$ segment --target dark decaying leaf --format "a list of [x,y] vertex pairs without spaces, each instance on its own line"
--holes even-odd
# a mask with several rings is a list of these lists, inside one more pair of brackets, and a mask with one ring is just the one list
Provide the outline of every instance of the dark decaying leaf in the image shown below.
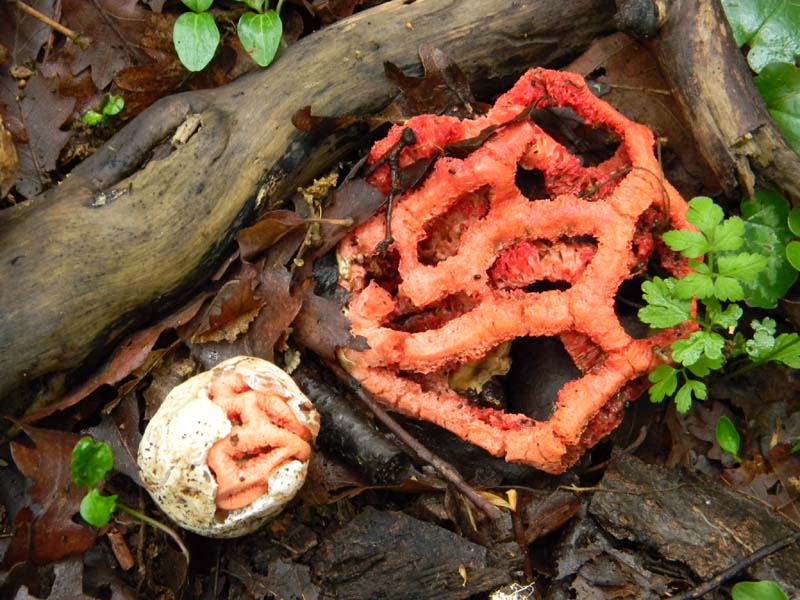
[[150,62],[142,47],[142,38],[149,13],[138,4],[137,0],[62,0],[62,23],[74,30],[91,38],[92,42],[85,51],[80,49],[70,40],[66,41],[65,51],[72,54],[71,68],[73,74],[77,74],[91,66],[92,77],[98,89],[103,90],[111,83],[115,73],[128,66]]
[[31,595],[26,586],[22,586],[15,596],[15,600],[73,600],[77,599],[88,600],[97,600],[94,596],[86,594],[83,589],[84,575],[84,565],[81,557],[72,557],[56,563],[53,568],[54,578],[48,595],[44,598]]
[[296,598],[306,600],[317,600],[320,590],[311,580],[309,566],[277,559],[269,562],[267,575],[265,576],[251,570],[245,564],[232,559],[228,564],[228,572],[242,583],[250,594],[255,598],[274,598],[278,600],[291,600]]
[[[357,178],[346,181],[330,195],[330,202],[323,211],[323,218],[332,220],[351,219],[353,223],[352,227],[358,226],[371,217],[386,201],[386,197],[364,179]],[[337,225],[323,223],[320,227],[320,237],[324,243],[309,256],[312,260],[320,257],[332,250],[350,229]]]
[[238,232],[236,237],[241,257],[245,260],[250,260],[276,243],[289,232],[304,226],[305,220],[296,212],[288,210],[274,210],[266,213],[252,226],[242,229]]
[[[80,503],[85,491],[75,486],[71,480],[70,464],[72,449],[81,436],[73,433],[35,428],[23,425],[22,429],[32,442],[32,447],[18,442],[10,443],[12,456],[19,470],[33,482],[29,492],[32,501],[39,507],[31,520],[18,528],[4,560],[4,566],[9,566],[18,560],[26,560],[34,564],[44,564],[56,561],[67,556],[84,552],[95,543],[96,533],[93,529],[76,523],[72,519],[78,512]],[[18,515],[16,521],[19,526],[27,519]]]
[[137,456],[141,435],[139,431],[140,412],[137,398],[134,393],[127,393],[117,405],[112,413],[103,415],[100,424],[87,430],[86,433],[91,436],[97,441],[107,443],[113,451],[115,470],[126,475],[133,481],[141,486],[137,464]]
[[0,200],[4,197],[14,185],[16,181],[19,168],[19,158],[11,135],[5,127],[3,123],[2,117],[0,114]]
[[62,131],[61,127],[72,115],[75,100],[61,97],[57,91],[58,81],[47,79],[37,73],[28,80],[24,94],[21,94],[4,66],[0,71],[0,105],[0,112],[4,112],[4,121],[17,142],[17,152],[19,156],[19,170],[16,188],[21,195],[28,197],[35,195],[49,182],[49,173],[55,169],[60,152],[72,135],[71,131]]
[[320,297],[308,291],[303,299],[300,310],[292,324],[293,332],[293,340],[299,345],[328,360],[336,360],[336,352],[338,348],[349,347],[360,350],[367,349],[364,338],[353,336],[350,330],[350,321],[343,315],[341,305],[336,301]]
[[388,79],[400,89],[402,94],[384,110],[381,116],[392,122],[399,122],[420,114],[449,114],[467,116],[480,107],[475,103],[465,76],[458,66],[441,50],[429,44],[425,44],[420,47],[419,54],[424,70],[424,77],[413,77],[406,75],[397,67],[390,63],[385,63],[385,73]]
[[329,24],[350,16],[363,0],[314,0],[311,5],[314,15],[319,18],[323,24]]
[[149,328],[134,333],[120,343],[108,361],[93,375],[75,390],[58,402],[26,417],[26,422],[30,423],[38,421],[56,412],[73,406],[103,385],[113,385],[125,378],[144,363],[161,334],[166,330],[180,327],[189,321],[198,313],[207,294],[202,294],[186,305]]
[[[47,41],[51,33],[51,28],[32,16],[22,12],[12,2],[2,2],[0,6],[0,44],[4,45],[9,51],[9,62],[13,65],[33,64],[42,47]],[[41,13],[49,17],[54,17],[57,0],[27,0],[27,4]]]
[[[222,360],[239,355],[248,355],[272,360],[276,343],[282,338],[300,309],[303,294],[291,292],[291,277],[287,269],[281,266],[263,270],[260,265],[244,263],[241,267],[238,277],[226,284],[214,300],[202,319],[199,330],[207,332],[203,336],[193,335],[189,344],[193,355],[200,363],[203,369],[210,368]],[[229,285],[230,292],[224,292]]]

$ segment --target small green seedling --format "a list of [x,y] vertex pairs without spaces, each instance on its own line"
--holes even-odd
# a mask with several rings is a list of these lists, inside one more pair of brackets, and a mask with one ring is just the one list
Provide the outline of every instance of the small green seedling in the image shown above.
[[788,600],[788,596],[776,582],[769,580],[741,582],[734,585],[731,591],[732,600]]
[[109,117],[118,115],[123,109],[125,105],[124,97],[120,96],[110,95],[106,98],[100,112],[89,110],[84,113],[81,119],[87,126],[94,127],[100,125],[106,122]]
[[103,495],[99,488],[114,467],[114,458],[112,449],[105,442],[97,442],[88,436],[80,439],[73,448],[70,465],[71,477],[74,484],[88,490],[80,504],[80,516],[93,527],[101,528],[107,525],[118,510],[126,513],[145,523],[162,530],[173,539],[180,548],[188,563],[189,559],[189,552],[177,533],[167,526],[119,502],[116,495]]
[[[688,258],[693,272],[681,278],[654,278],[641,285],[646,306],[638,311],[639,319],[654,328],[668,328],[687,321],[695,322],[700,330],[670,345],[671,357],[676,365],[661,365],[649,375],[651,401],[658,402],[674,395],[678,411],[685,414],[694,399],[703,400],[707,398],[707,386],[701,379],[723,368],[730,358],[742,357],[748,364],[733,369],[732,375],[737,375],[768,362],[778,362],[794,368],[800,367],[800,337],[796,333],[776,335],[776,322],[771,319],[750,322],[754,336],[750,340],[735,331],[744,312],[738,302],[743,301],[754,306],[772,306],[798,275],[789,265],[790,277],[788,285],[784,279],[778,287],[774,285],[778,272],[783,273],[788,262],[780,251],[776,260],[771,253],[774,244],[783,242],[783,236],[770,237],[767,233],[772,227],[774,205],[765,200],[750,208],[748,220],[736,216],[725,219],[722,208],[705,196],[690,200],[686,219],[700,231],[675,230],[664,233],[663,240],[670,248]],[[693,311],[693,299],[697,300],[697,310]]]
[[[185,13],[176,20],[173,30],[173,42],[181,63],[189,70],[195,72],[200,71],[210,63],[214,56],[220,41],[220,32],[209,10],[214,0],[181,0],[192,11]],[[237,34],[244,48],[259,66],[266,67],[272,62],[277,52],[282,36],[282,24],[279,14],[284,0],[278,0],[276,10],[269,10],[266,0],[238,0],[252,9],[241,16],[237,26]]]
[[730,454],[736,462],[741,463],[743,462],[739,455],[741,443],[740,435],[733,422],[727,416],[723,416],[718,421],[716,425],[715,432],[716,441],[722,450]]

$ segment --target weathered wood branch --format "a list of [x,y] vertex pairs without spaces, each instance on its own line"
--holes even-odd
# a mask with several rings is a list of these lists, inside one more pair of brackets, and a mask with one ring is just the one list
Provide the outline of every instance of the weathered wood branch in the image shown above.
[[681,109],[683,118],[694,135],[701,152],[729,197],[736,199],[751,195],[756,184],[780,188],[796,202],[800,201],[800,158],[788,145],[773,121],[755,86],[753,76],[741,51],[737,48],[719,0],[625,0],[620,14],[633,19],[619,24],[633,36],[651,33],[653,8],[659,13],[660,29],[650,43],[660,67]]
[[[594,37],[610,29],[614,7],[612,0],[578,0],[556,4],[543,0],[510,3],[504,0],[419,0],[410,4],[396,0],[346,19],[291,46],[269,70],[250,75],[226,87],[163,99],[126,127],[58,187],[0,215],[0,413],[15,413],[24,407],[35,384],[47,376],[67,373],[101,359],[120,336],[183,298],[204,281],[230,246],[235,230],[253,214],[257,197],[275,203],[340,157],[350,141],[340,136],[315,145],[289,123],[294,110],[310,104],[317,115],[365,114],[380,110],[395,93],[382,74],[384,60],[418,72],[417,50],[423,43],[434,43],[458,61],[479,93],[535,64],[559,64],[589,44]],[[172,144],[169,140],[179,128],[189,129],[187,142]]]

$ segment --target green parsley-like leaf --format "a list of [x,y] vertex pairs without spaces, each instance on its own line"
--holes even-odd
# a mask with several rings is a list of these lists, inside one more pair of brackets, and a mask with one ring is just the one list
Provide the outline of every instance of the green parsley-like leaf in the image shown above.
[[786,365],[792,368],[800,368],[800,336],[795,332],[790,334],[781,334],[776,338],[774,347],[766,360],[770,362],[778,362]]
[[739,280],[728,276],[718,276],[715,280],[714,296],[722,301],[736,302],[744,299],[744,290]]
[[672,230],[663,234],[662,238],[668,247],[688,258],[697,258],[707,253],[710,248],[709,242],[704,234],[699,232],[680,230]]
[[776,192],[757,190],[752,199],[741,203],[741,213],[745,220],[745,233],[743,251],[767,257],[767,264],[754,281],[744,283],[745,300],[749,306],[763,308],[775,308],[779,299],[785,296],[799,275],[787,259],[783,249],[794,238],[788,226],[789,214],[789,203],[782,195]]
[[105,526],[110,520],[116,509],[117,499],[117,495],[107,496],[102,495],[97,488],[92,488],[82,500],[80,504],[80,515],[86,522],[95,527],[99,528]]
[[[767,65],[756,78],[756,85],[770,112],[773,119],[788,143],[796,153],[800,154],[800,70],[793,62],[775,62]],[[794,38],[800,38],[796,33]]]
[[686,216],[686,220],[695,226],[708,236],[722,221],[724,217],[724,213],[721,207],[714,203],[710,197],[698,196],[689,201]]
[[95,442],[92,438],[87,436],[80,439],[72,450],[70,467],[72,480],[75,484],[82,487],[92,487],[99,484],[113,468],[114,464],[113,452],[109,446],[102,442]]
[[743,309],[737,304],[729,304],[723,309],[720,303],[715,299],[707,299],[705,303],[707,317],[712,326],[719,326],[731,332],[735,329],[743,313]]
[[734,585],[731,591],[732,600],[789,600],[787,595],[777,583],[770,580],[740,582]]
[[92,110],[88,110],[82,115],[81,119],[87,126],[94,127],[102,123],[105,119],[104,115],[96,111]]
[[744,241],[745,226],[742,219],[734,216],[727,219],[718,226],[710,236],[711,242],[710,252],[714,252],[733,251],[738,249],[743,245]]
[[213,58],[220,40],[220,34],[214,19],[209,13],[203,12],[197,13],[189,12],[181,15],[175,22],[173,29],[173,42],[181,63],[190,71],[197,72],[206,67]]
[[718,421],[715,428],[715,435],[717,443],[722,450],[732,455],[737,462],[742,462],[738,455],[741,443],[740,435],[733,422],[727,416],[723,416]]
[[665,328],[674,326],[691,319],[691,301],[677,298],[675,291],[676,280],[672,278],[664,279],[655,276],[651,281],[647,281],[642,284],[643,296],[648,305],[639,310],[638,316],[641,321],[656,328]]
[[649,390],[650,401],[654,403],[659,403],[674,393],[677,387],[677,375],[678,371],[673,367],[669,365],[660,365],[650,373],[648,377],[649,381],[653,384]]
[[723,356],[712,360],[705,355],[703,355],[693,364],[686,367],[695,377],[705,377],[711,373],[711,372],[719,370],[725,362],[725,357]]
[[796,35],[800,27],[800,5],[794,0],[722,0],[722,4],[738,45],[750,47],[747,57],[748,64],[754,71],[759,72],[768,64],[774,61],[793,62],[800,51],[800,36]]
[[273,61],[279,47],[282,34],[282,23],[278,13],[272,10],[268,10],[261,14],[257,14],[249,12],[242,15],[237,26],[238,36],[244,48],[257,64],[262,67],[266,67]]
[[678,298],[689,300],[695,296],[700,299],[712,297],[714,293],[714,281],[710,275],[695,272],[691,273],[680,279],[678,279],[675,288],[675,293]]
[[721,358],[725,342],[724,338],[715,332],[698,331],[691,334],[689,338],[675,341],[671,346],[673,360],[685,366],[693,365],[704,355],[713,360]]
[[768,262],[767,257],[759,254],[747,253],[739,253],[718,256],[717,270],[720,275],[732,277],[744,282],[753,282],[758,276],[766,267]]
[[687,412],[691,406],[693,396],[700,400],[706,399],[707,395],[707,389],[705,383],[695,380],[687,379],[685,383],[679,389],[675,397],[676,407],[679,413],[683,414]]

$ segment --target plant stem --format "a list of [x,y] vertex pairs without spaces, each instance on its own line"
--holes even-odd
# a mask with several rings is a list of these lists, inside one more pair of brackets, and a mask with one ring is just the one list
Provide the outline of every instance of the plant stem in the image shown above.
[[189,551],[176,531],[164,524],[130,507],[118,502],[116,506],[120,510],[149,525],[162,531],[172,538],[179,547],[188,565],[190,561],[190,556]]
[[284,0],[278,0],[277,3],[276,8],[276,12],[279,16],[281,11],[281,10]]
[[67,37],[77,44],[82,50],[86,50],[89,46],[91,42],[89,38],[68,28],[32,7],[20,1],[14,3],[19,10],[29,15]]

